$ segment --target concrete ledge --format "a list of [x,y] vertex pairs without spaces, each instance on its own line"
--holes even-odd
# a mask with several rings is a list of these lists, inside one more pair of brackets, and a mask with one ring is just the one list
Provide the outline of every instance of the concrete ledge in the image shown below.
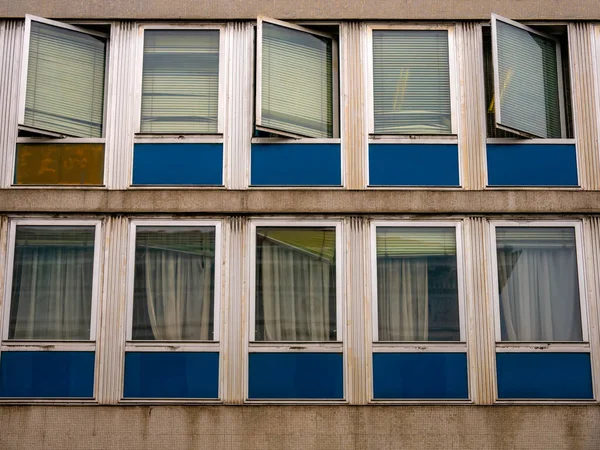
[[281,19],[322,19],[441,20],[464,19],[489,19],[492,12],[517,20],[565,20],[569,19],[600,20],[600,11],[596,0],[563,1],[559,0],[505,0],[498,2],[487,0],[464,0],[449,2],[434,0],[353,0],[337,1],[305,0],[301,2],[290,0],[279,1],[267,0],[243,1],[235,0],[174,0],[167,2],[160,0],[87,0],[83,1],[59,0],[3,0],[0,4],[0,17],[23,17],[26,13],[50,18],[97,19],[115,18],[126,19],[156,19],[160,20],[177,19],[211,20],[220,19],[255,19],[259,14]]
[[360,191],[338,190],[243,190],[193,189],[189,190],[175,189],[114,191],[86,189],[9,189],[0,191],[0,213],[112,213],[135,214],[173,213],[192,214],[302,214],[472,214],[600,214],[600,191],[558,190],[501,190],[479,191],[421,190],[370,190]]
[[7,449],[179,449],[317,449],[412,449],[478,449],[575,449],[590,450],[600,448],[600,407],[596,406],[550,406],[390,406],[146,406],[142,407],[48,406],[0,406],[0,448]]

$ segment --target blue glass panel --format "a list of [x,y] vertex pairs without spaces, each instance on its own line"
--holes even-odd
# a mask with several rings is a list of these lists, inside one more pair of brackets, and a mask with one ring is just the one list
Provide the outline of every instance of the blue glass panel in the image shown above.
[[94,398],[94,376],[95,352],[55,351],[11,351],[2,353],[0,361],[0,397],[19,398]]
[[373,383],[375,399],[469,399],[468,391],[467,358],[465,353],[373,353]]
[[253,144],[251,154],[251,185],[256,186],[341,186],[341,150],[339,144]]
[[213,352],[127,352],[125,358],[125,375],[124,398],[199,398],[214,399],[218,398],[219,363],[219,353]]
[[487,144],[488,184],[491,186],[578,186],[576,148],[574,144]]
[[460,186],[459,174],[458,144],[369,144],[369,186],[421,186],[444,187],[456,187]]
[[150,144],[135,144],[134,149],[133,172],[133,185],[222,185],[223,161],[223,145],[218,143],[206,144],[192,143],[168,143]]
[[590,360],[590,355],[586,353],[497,353],[497,373],[498,393],[499,399],[592,399],[593,395]]
[[254,399],[343,399],[343,355],[336,353],[250,353],[249,358],[249,398]]

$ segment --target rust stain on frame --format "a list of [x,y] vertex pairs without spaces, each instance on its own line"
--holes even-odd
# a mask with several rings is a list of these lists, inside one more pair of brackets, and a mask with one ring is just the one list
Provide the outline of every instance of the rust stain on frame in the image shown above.
[[104,144],[90,143],[60,144],[34,144],[17,144],[15,184],[20,185],[102,185],[104,168]]

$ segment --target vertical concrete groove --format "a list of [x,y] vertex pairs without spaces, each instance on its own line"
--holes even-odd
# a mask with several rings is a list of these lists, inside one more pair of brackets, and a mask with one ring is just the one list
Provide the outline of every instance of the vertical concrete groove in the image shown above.
[[253,47],[254,29],[252,23],[238,22],[228,23],[226,31],[228,47],[226,52],[228,71],[226,91],[224,147],[225,169],[225,185],[231,189],[243,189],[247,187],[249,182],[250,150],[250,140],[252,135],[253,101],[253,57],[254,51]]
[[117,404],[120,399],[123,387],[123,369],[124,364],[127,291],[127,263],[129,223],[126,217],[119,216],[107,218],[104,223],[104,236],[103,279],[99,305],[100,325],[97,340],[97,399],[100,404]]
[[494,323],[489,274],[490,258],[494,256],[489,253],[489,225],[484,218],[474,217],[465,219],[465,239],[466,285],[466,307],[467,342],[469,366],[469,379],[472,399],[476,404],[487,405],[493,404],[495,399],[495,342]]
[[235,216],[225,221],[226,249],[226,284],[227,288],[222,309],[223,322],[222,346],[223,378],[222,399],[225,404],[243,404],[244,400],[245,361],[247,360],[245,341],[247,336],[247,284],[246,280],[247,266],[246,262],[247,248],[246,238],[247,230],[247,218]]
[[367,56],[365,50],[366,26],[356,22],[348,22],[340,25],[340,85],[341,89],[340,112],[341,137],[345,177],[345,184],[348,189],[362,189],[366,187],[368,182],[367,169],[368,136],[365,105],[365,85],[364,60]]
[[[7,247],[8,239],[9,221],[7,216],[0,216],[0,342],[3,334],[3,313],[7,314],[10,312],[3,310],[7,300],[5,297],[5,282],[7,258]],[[0,352],[1,354],[1,347]]]
[[459,69],[460,99],[459,148],[461,159],[461,171],[463,188],[471,190],[480,190],[485,188],[486,182],[486,143],[485,104],[483,62],[483,50],[481,24],[476,23],[464,22],[457,25],[457,57]]
[[107,63],[108,71],[106,110],[105,115],[106,119],[105,130],[106,141],[105,150],[105,183],[108,189],[124,189],[128,187],[131,179],[133,155],[133,142],[135,127],[135,87],[137,66],[137,39],[138,27],[136,23],[123,21],[112,24],[109,54]]
[[586,284],[586,288],[589,338],[591,351],[592,370],[595,398],[599,401],[600,389],[600,306],[599,302],[600,290],[600,217],[595,216],[583,219],[584,230],[584,253]]
[[347,376],[348,380],[346,384],[348,388],[347,398],[350,403],[356,405],[367,404],[370,399],[371,360],[370,303],[369,248],[369,220],[364,217],[351,217],[346,219],[346,248],[344,262],[346,278],[346,328],[345,339]]
[[23,32],[24,25],[23,21],[14,21],[0,21],[0,188],[12,186],[13,178],[13,171],[16,149],[20,78]]
[[600,164],[598,142],[598,120],[595,96],[595,81],[594,74],[597,69],[594,64],[593,58],[594,46],[594,28],[592,23],[570,23],[569,28],[569,46],[571,74],[572,95],[577,153],[579,180],[580,185],[583,189],[596,190],[600,189]]

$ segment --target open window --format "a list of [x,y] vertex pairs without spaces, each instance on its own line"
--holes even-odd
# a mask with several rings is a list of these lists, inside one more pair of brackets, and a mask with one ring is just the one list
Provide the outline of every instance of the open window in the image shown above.
[[256,130],[286,137],[299,138],[338,138],[337,99],[337,74],[338,70],[337,43],[333,35],[321,31],[267,18],[257,18]]
[[[493,137],[518,136],[529,138],[562,138],[569,137],[568,103],[565,91],[568,86],[568,78],[564,79],[563,59],[565,58],[566,45],[562,45],[561,32],[550,27],[545,32],[493,14],[491,22],[491,46],[487,48],[487,75],[493,78],[493,90],[488,81],[488,116],[494,115],[488,119],[488,135]],[[494,132],[499,129],[508,134]]]
[[24,41],[19,116],[18,125],[22,134],[50,137],[63,137],[100,138],[103,133],[105,74],[108,35],[94,30],[70,25],[60,22],[27,15],[25,21],[25,37]]

